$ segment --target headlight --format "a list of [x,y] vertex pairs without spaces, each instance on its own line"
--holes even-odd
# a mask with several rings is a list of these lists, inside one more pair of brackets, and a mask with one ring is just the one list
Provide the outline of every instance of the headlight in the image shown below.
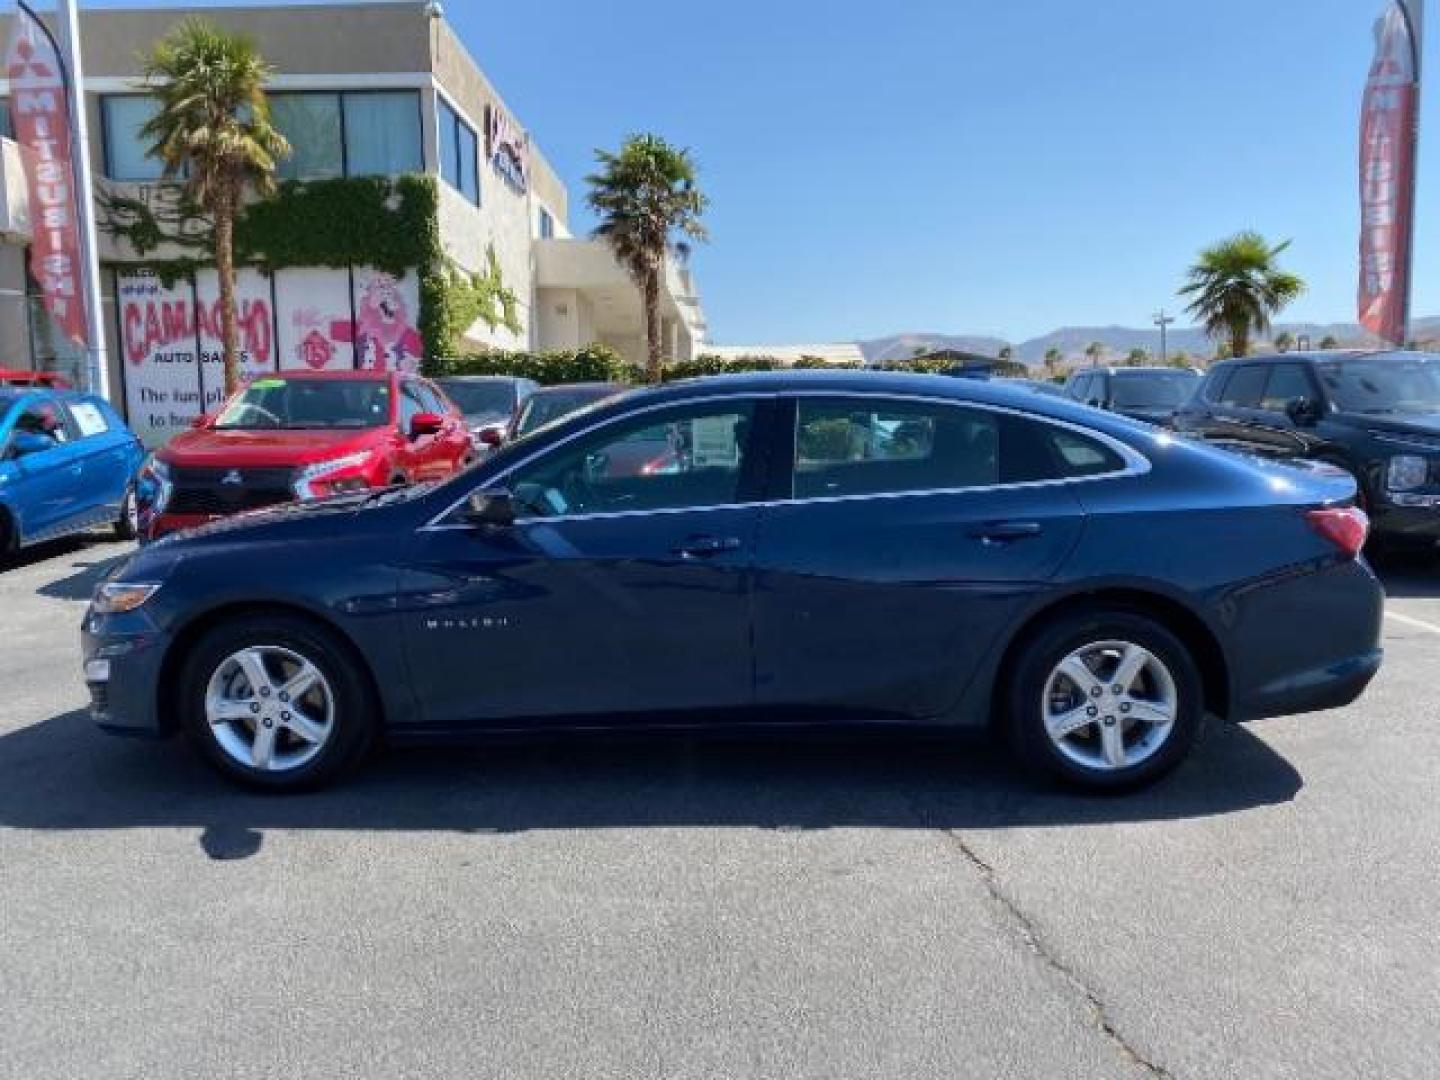
[[1392,491],[1407,491],[1424,486],[1428,482],[1429,462],[1427,458],[1415,455],[1398,455],[1390,459],[1387,472],[1387,488]]
[[341,480],[332,478],[335,474],[364,467],[372,458],[368,452],[360,452],[306,466],[297,473],[293,486],[297,498],[304,500],[320,498],[346,490],[360,490],[368,486],[363,477],[352,477]]
[[116,614],[134,611],[143,605],[161,586],[157,583],[110,582],[101,585],[97,590],[92,602],[93,612],[100,614]]
[[160,460],[152,453],[145,461],[137,477],[136,488],[137,503],[142,510],[154,514],[161,513],[170,498],[173,488],[170,468],[164,461]]

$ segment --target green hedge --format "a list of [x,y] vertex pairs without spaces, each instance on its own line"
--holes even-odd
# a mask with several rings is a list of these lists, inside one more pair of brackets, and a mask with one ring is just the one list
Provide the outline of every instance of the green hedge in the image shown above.
[[637,373],[612,348],[596,343],[580,349],[540,353],[530,353],[518,351],[496,351],[437,359],[432,366],[432,375],[506,375],[532,379],[544,385],[578,382],[633,382]]
[[[436,360],[429,370],[435,375],[507,375],[532,379],[544,385],[578,382],[617,382],[641,384],[645,381],[643,368],[628,364],[611,348],[596,342],[581,349],[538,353],[519,351],[498,351],[454,356]],[[710,354],[703,354],[690,361],[667,362],[664,369],[665,381],[762,371],[804,369],[854,369],[857,365],[829,363],[817,357],[805,357],[793,364],[787,365],[773,357],[757,355],[725,358]],[[876,370],[942,374],[949,370],[951,364],[934,360],[905,360],[877,366]]]

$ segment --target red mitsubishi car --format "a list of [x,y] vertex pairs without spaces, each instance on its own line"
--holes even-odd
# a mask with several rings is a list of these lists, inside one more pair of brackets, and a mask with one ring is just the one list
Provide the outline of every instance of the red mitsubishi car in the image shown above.
[[150,457],[136,486],[142,539],[149,540],[232,513],[284,503],[445,478],[477,460],[462,414],[438,389],[422,377],[392,372],[348,371],[340,372],[285,372],[256,378],[188,432],[177,437]]

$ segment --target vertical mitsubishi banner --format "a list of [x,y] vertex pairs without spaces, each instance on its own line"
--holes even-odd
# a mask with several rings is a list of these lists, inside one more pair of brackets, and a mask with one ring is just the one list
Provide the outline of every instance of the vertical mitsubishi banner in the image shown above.
[[21,4],[13,19],[5,57],[15,138],[19,147],[28,190],[33,235],[29,268],[40,290],[45,309],[62,335],[81,348],[89,344],[78,209],[72,160],[71,127],[68,93],[58,49],[45,26],[26,5]]
[[1361,227],[1359,297],[1359,322],[1369,331],[1389,343],[1402,346],[1408,338],[1413,257],[1423,18],[1423,0],[1392,0],[1375,26],[1376,49],[1363,100],[1360,154]]

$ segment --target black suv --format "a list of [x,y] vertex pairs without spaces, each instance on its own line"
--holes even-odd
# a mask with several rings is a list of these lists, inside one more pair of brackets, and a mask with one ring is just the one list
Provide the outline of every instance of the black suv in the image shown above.
[[1270,457],[1311,459],[1341,467],[1356,478],[1361,504],[1371,516],[1374,536],[1388,541],[1434,548],[1440,543],[1440,355],[1393,351],[1289,354],[1226,361],[1212,367],[1192,402],[1177,415],[1174,428],[1239,450]]
[[1169,367],[1098,367],[1080,371],[1070,377],[1065,386],[1067,395],[1081,403],[1119,413],[1131,418],[1167,426],[1176,412],[1189,401],[1200,381],[1200,375],[1192,369]]

